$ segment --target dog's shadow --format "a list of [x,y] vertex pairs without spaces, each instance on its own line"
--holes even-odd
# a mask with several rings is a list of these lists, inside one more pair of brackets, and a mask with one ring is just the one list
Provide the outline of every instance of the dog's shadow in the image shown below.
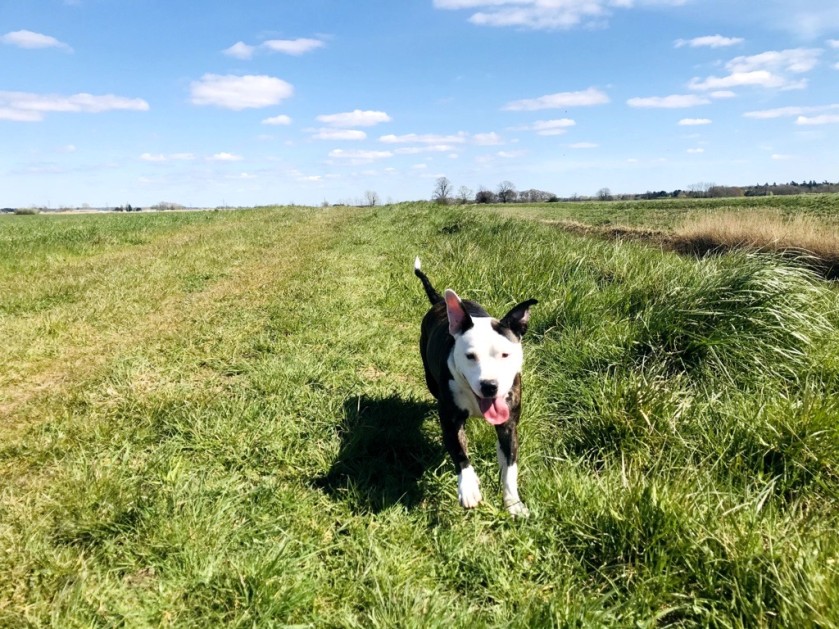
[[361,513],[377,513],[397,503],[411,509],[424,499],[420,481],[426,469],[439,467],[444,457],[442,446],[429,440],[423,430],[423,423],[434,415],[435,407],[432,403],[406,400],[394,395],[380,398],[365,396],[349,398],[344,404],[344,418],[340,428],[341,443],[338,455],[327,474],[315,480],[315,484],[333,498],[348,503],[354,511]]

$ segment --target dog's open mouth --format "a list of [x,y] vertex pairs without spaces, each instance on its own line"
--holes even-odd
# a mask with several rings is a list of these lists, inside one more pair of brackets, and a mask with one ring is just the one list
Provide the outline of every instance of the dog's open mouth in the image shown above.
[[500,397],[492,398],[484,398],[476,395],[480,410],[485,420],[492,425],[501,425],[509,419],[510,411],[506,399]]

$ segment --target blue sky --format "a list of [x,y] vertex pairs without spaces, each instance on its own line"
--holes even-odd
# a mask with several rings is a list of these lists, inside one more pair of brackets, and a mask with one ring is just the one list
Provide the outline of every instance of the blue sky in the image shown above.
[[501,180],[565,195],[592,195],[605,186],[614,193],[683,189],[703,181],[731,185],[796,180],[839,180],[839,4],[834,0],[440,0],[203,0],[2,0],[0,14],[0,206],[149,205],[163,200],[193,206],[355,202],[374,190],[384,202],[430,198],[436,178],[446,175],[455,187],[495,189]]

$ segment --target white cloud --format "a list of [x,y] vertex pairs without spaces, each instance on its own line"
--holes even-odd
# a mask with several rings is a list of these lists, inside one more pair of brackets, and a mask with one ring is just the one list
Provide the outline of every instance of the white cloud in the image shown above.
[[834,124],[839,123],[839,115],[827,114],[823,114],[815,116],[799,116],[796,120],[795,124],[800,125],[815,125]]
[[162,154],[154,154],[146,152],[140,155],[140,160],[150,162],[182,161],[190,161],[195,159],[195,155],[192,153],[173,153],[168,155]]
[[675,47],[679,48],[687,46],[690,47],[707,47],[716,48],[732,46],[742,43],[745,39],[734,37],[726,37],[718,35],[697,37],[689,40],[679,39],[674,42]]
[[456,150],[455,146],[443,144],[430,144],[425,146],[401,147],[394,149],[394,154],[407,155],[434,152],[448,152]]
[[530,111],[581,106],[589,106],[609,103],[609,98],[605,93],[595,88],[590,88],[583,91],[555,93],[536,98],[513,101],[505,105],[501,110],[510,111]]
[[826,42],[829,47],[835,49],[839,49],[839,39],[831,39]]
[[755,55],[747,56],[740,56],[733,59],[726,64],[726,68],[733,72],[748,72],[761,69],[780,70],[796,73],[805,73],[814,68],[822,51],[817,49],[798,48],[779,51],[769,51]]
[[569,148],[574,149],[591,149],[598,148],[599,144],[594,143],[590,142],[579,142],[573,143],[568,145]]
[[291,55],[298,56],[322,47],[325,45],[323,41],[317,39],[303,38],[289,40],[269,40],[262,43],[260,47],[273,51]]
[[486,146],[503,144],[503,141],[500,135],[494,132],[490,132],[488,133],[484,133],[474,134],[472,137],[473,142],[478,145]]
[[578,26],[601,26],[612,13],[612,9],[631,9],[635,4],[644,5],[682,5],[686,0],[614,0],[434,0],[434,6],[439,9],[458,10],[466,9],[475,11],[468,20],[475,25],[501,27],[508,26],[547,30],[565,30]]
[[568,128],[575,126],[576,122],[572,119],[566,118],[561,119],[543,120],[537,121],[532,124],[514,128],[517,130],[533,131],[542,136],[552,136],[565,134]]
[[19,30],[0,36],[0,42],[26,49],[58,48],[71,53],[73,49],[68,45],[51,36],[27,30]]
[[42,120],[47,113],[99,113],[117,110],[140,111],[146,111],[150,108],[145,100],[121,97],[110,94],[104,95],[95,95],[84,93],[80,93],[69,96],[53,95],[46,95],[24,92],[0,91],[0,119],[15,121],[23,121],[34,122]]
[[164,154],[158,154],[144,153],[140,155],[140,160],[150,162],[162,162],[167,160]]
[[43,114],[37,111],[30,111],[0,106],[0,120],[3,120],[17,122],[37,122],[43,120]]
[[235,58],[246,60],[244,59],[251,59],[255,51],[255,47],[240,41],[223,51],[224,54]]
[[672,95],[661,97],[638,97],[629,99],[627,103],[630,107],[643,108],[686,108],[710,103],[709,99],[691,94],[686,95]]
[[242,156],[225,152],[220,152],[207,159],[211,160],[210,161],[229,162],[239,161],[244,160]]
[[692,149],[687,149],[686,153],[693,154],[699,154],[704,153],[704,149],[702,148],[690,148]]
[[191,82],[191,103],[198,105],[212,105],[234,110],[240,110],[248,108],[259,108],[275,105],[292,96],[294,89],[292,85],[278,78],[262,75],[227,75],[205,74],[200,80]]
[[285,115],[279,115],[267,118],[262,120],[262,124],[278,126],[279,125],[291,125],[292,120],[289,116]]
[[359,130],[343,129],[318,129],[312,136],[313,139],[328,140],[364,140],[367,136],[365,132]]
[[677,125],[684,126],[698,126],[711,124],[713,122],[709,119],[705,118],[684,118],[679,121]]
[[793,159],[795,157],[794,156],[786,154],[771,154],[771,159],[780,161]]
[[367,127],[391,121],[391,117],[386,113],[381,111],[364,111],[356,109],[350,112],[322,115],[315,117],[318,121],[331,126],[340,127]]
[[769,51],[755,55],[737,57],[726,63],[725,67],[729,74],[723,77],[711,76],[704,79],[694,78],[688,83],[691,89],[703,91],[710,90],[727,89],[735,87],[752,86],[789,90],[806,87],[806,79],[793,80],[789,75],[800,75],[808,72],[816,66],[822,51],[818,49],[795,48],[778,51]]
[[839,109],[839,104],[832,104],[823,106],[791,106],[772,109],[746,112],[743,117],[755,119],[773,119],[783,117],[802,116],[805,114],[817,113]]
[[413,133],[396,136],[392,134],[379,137],[379,141],[390,144],[407,143],[430,144],[439,144],[464,143],[467,138],[467,133],[461,132],[455,135],[418,134]]
[[271,52],[277,52],[290,55],[299,56],[322,47],[326,44],[320,39],[303,38],[288,40],[278,39],[265,41],[257,46],[240,41],[233,45],[223,51],[225,55],[244,60],[252,59],[258,51],[265,50]]
[[393,153],[389,151],[359,150],[354,150],[334,149],[328,153],[330,158],[347,161],[352,164],[362,164],[372,162],[376,160],[385,159],[392,157]]

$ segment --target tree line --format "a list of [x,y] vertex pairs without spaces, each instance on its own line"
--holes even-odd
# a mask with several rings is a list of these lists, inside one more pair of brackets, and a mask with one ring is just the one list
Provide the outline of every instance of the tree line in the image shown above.
[[563,201],[568,202],[578,201],[645,200],[665,198],[707,198],[791,195],[810,193],[839,193],[839,183],[810,181],[782,183],[768,183],[743,186],[723,186],[708,182],[699,182],[688,186],[684,189],[649,191],[643,193],[613,194],[608,187],[601,188],[594,196],[573,195],[562,198],[551,192],[535,189],[518,191],[513,183],[507,180],[500,182],[494,191],[481,185],[475,193],[466,186],[461,186],[456,192],[453,185],[447,177],[438,177],[431,197],[434,202],[442,204],[456,203],[461,204],[474,203],[478,204],[501,203],[546,203]]

